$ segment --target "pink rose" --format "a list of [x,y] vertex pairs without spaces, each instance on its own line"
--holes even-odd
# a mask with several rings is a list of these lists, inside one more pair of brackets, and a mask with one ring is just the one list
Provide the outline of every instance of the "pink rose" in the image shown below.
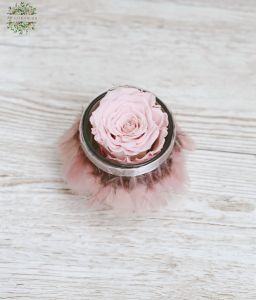
[[160,152],[164,144],[167,133],[168,117],[166,113],[162,111],[161,106],[156,103],[156,97],[151,93],[142,91],[132,87],[119,87],[113,90],[108,91],[106,95],[102,98],[98,107],[91,115],[90,120],[92,127],[92,133],[96,141],[101,147],[102,152],[108,158],[116,160],[123,163],[139,163],[150,159]]

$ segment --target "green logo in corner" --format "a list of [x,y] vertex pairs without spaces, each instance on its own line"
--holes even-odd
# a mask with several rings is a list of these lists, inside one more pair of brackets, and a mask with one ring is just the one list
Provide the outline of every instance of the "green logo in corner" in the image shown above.
[[7,17],[7,29],[13,32],[17,33],[21,35],[26,33],[26,34],[30,31],[34,30],[37,19],[37,15],[36,8],[31,5],[31,4],[23,2],[21,2],[13,6],[8,8]]

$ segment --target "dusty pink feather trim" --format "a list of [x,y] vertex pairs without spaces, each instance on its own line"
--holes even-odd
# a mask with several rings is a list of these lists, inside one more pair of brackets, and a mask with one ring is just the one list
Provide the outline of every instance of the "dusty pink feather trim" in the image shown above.
[[79,129],[80,115],[72,127],[66,131],[60,139],[58,147],[63,165],[63,175],[64,179],[68,185],[75,193],[87,196],[91,205],[100,206],[107,205],[119,212],[141,212],[148,210],[156,209],[167,203],[172,194],[182,191],[186,184],[187,180],[187,175],[185,167],[184,149],[189,150],[194,150],[194,142],[176,125],[177,131],[175,144],[171,156],[159,168],[149,173],[135,177],[119,177],[104,172],[93,165],[87,158],[81,147],[79,136]]

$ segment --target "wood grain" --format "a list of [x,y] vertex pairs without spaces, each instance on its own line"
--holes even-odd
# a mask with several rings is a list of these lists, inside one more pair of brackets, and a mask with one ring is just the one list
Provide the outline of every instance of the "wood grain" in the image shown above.
[[[4,20],[0,18],[0,158],[0,299],[180,299],[239,299],[254,300],[256,296],[256,188],[256,51],[256,1],[229,0],[129,1],[62,1],[52,0],[45,2],[31,2],[37,7],[39,20],[35,31],[25,36],[17,36],[6,30]],[[172,109],[182,127],[192,135],[197,145],[197,151],[189,155],[188,166],[191,182],[188,192],[181,197],[172,199],[169,206],[161,211],[142,216],[117,217],[111,210],[95,211],[87,207],[86,200],[74,195],[67,189],[60,176],[60,164],[56,151],[56,143],[59,136],[71,123],[82,107],[107,88],[119,84],[133,84],[153,91]],[[1,11],[5,12],[9,4],[2,2],[0,6]]]

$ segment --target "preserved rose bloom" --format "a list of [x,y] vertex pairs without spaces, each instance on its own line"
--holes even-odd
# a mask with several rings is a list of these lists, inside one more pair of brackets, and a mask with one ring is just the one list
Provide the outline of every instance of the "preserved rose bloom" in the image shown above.
[[106,157],[124,163],[140,163],[150,159],[160,152],[164,144],[168,131],[168,117],[166,113],[162,111],[161,107],[157,102],[154,94],[131,87],[119,87],[115,89],[108,91],[106,95],[102,98],[98,107],[92,113],[90,120],[92,127],[92,133],[96,142],[100,145],[102,151]]

